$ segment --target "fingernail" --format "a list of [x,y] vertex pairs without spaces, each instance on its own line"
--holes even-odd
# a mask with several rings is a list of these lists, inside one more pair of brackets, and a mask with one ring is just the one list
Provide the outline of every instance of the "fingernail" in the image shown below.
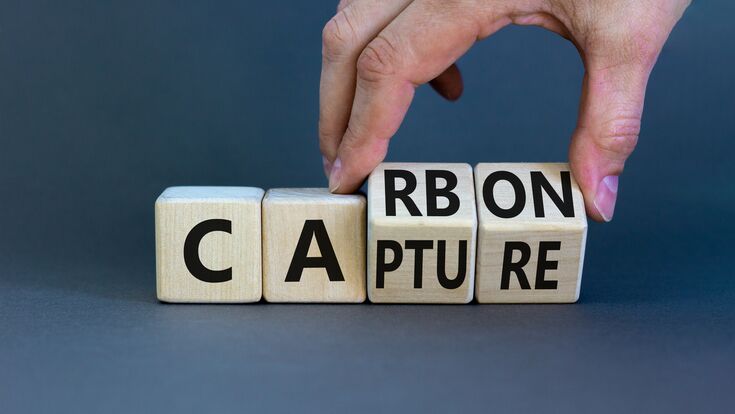
[[341,173],[341,161],[338,157],[332,165],[331,171],[329,177],[329,188],[330,192],[334,192],[340,187]]
[[331,171],[332,167],[332,163],[324,156],[322,156],[322,160],[324,172],[326,177],[329,178],[330,176]]
[[602,179],[597,189],[594,201],[594,204],[600,214],[607,223],[612,220],[615,208],[618,188],[618,176],[607,176]]

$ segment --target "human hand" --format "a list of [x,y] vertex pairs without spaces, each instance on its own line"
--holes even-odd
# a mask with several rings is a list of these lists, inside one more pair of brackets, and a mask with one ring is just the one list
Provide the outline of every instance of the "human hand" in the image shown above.
[[323,33],[323,62],[321,75],[319,133],[325,171],[332,192],[347,193],[356,190],[368,175],[385,157],[390,139],[398,129],[411,102],[416,86],[429,82],[440,95],[450,100],[458,99],[462,91],[462,79],[454,62],[478,40],[489,36],[508,24],[541,26],[570,40],[580,52],[585,69],[577,126],[571,141],[569,159],[573,173],[584,195],[588,216],[599,221],[611,221],[617,197],[618,177],[637,142],[646,86],[650,72],[671,30],[691,0],[341,0],[337,14],[325,25]]

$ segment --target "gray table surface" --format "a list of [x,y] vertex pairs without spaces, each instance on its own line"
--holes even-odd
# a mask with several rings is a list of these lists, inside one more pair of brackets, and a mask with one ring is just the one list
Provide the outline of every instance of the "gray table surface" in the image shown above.
[[[735,201],[731,156],[735,147],[735,52],[732,1],[695,2],[673,34],[650,81],[641,142],[621,179],[619,207],[611,225],[590,224],[581,300],[575,305],[429,306],[339,305],[166,305],[156,302],[153,242],[153,201],[166,185],[253,185],[266,188],[324,186],[316,136],[321,27],[335,6],[305,1],[253,3],[243,2],[56,2],[52,1],[0,2],[0,234],[0,412],[321,411],[438,411],[727,412],[735,403],[735,276],[732,268]],[[582,68],[573,46],[537,28],[508,28],[475,48],[459,61],[466,80],[466,95],[456,104],[447,104],[422,87],[388,157],[394,161],[557,161],[566,159],[566,142],[574,126]]]

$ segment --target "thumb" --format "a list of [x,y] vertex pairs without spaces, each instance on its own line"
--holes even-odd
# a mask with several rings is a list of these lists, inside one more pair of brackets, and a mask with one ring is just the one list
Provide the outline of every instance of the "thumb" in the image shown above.
[[572,139],[569,156],[572,171],[584,195],[587,213],[594,220],[607,222],[612,219],[617,199],[619,177],[623,170],[626,161],[636,146],[639,136],[646,84],[650,73],[650,66],[641,64],[623,64],[596,69],[590,65],[584,77],[578,123]]

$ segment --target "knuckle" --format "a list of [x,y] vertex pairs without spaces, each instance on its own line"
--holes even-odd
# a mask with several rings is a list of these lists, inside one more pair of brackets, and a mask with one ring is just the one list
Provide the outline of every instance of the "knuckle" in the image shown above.
[[659,40],[651,36],[651,34],[643,31],[633,31],[631,32],[622,34],[618,36],[610,42],[614,47],[617,52],[620,61],[631,63],[637,67],[646,68],[652,68],[657,58],[660,49]]
[[603,125],[602,129],[595,142],[598,148],[614,159],[619,159],[623,160],[629,156],[633,151],[637,144],[640,132],[641,125],[640,116],[629,115],[627,116],[619,116],[608,122]]
[[643,28],[635,27],[631,29],[614,31],[597,31],[589,40],[591,48],[597,50],[611,66],[618,65],[629,65],[648,70],[654,66],[666,37],[662,38],[659,32],[648,29],[644,26]]
[[398,57],[398,52],[394,44],[384,36],[378,36],[366,46],[360,55],[357,62],[357,72],[358,78],[369,81],[376,81],[393,75],[396,69]]
[[351,53],[356,43],[356,34],[352,20],[345,10],[341,10],[331,19],[327,23],[324,27],[322,33],[322,53],[324,58],[329,61],[337,60]]

